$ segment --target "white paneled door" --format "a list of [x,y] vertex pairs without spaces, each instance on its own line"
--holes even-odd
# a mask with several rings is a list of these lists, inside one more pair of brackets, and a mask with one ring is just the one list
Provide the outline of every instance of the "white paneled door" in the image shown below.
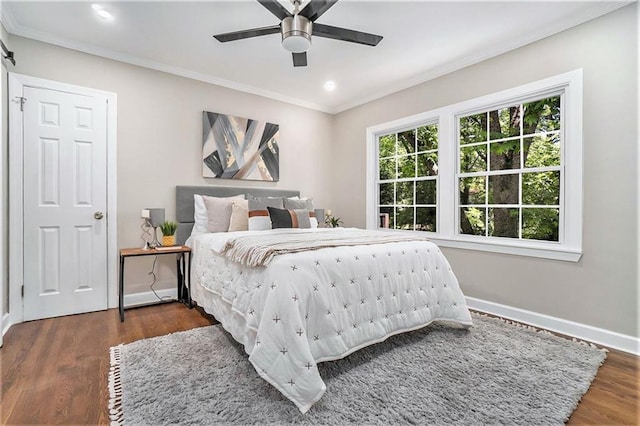
[[24,277],[24,320],[30,320],[107,309],[107,113],[107,99],[99,96],[86,96],[47,89],[24,87],[23,118],[23,145]]

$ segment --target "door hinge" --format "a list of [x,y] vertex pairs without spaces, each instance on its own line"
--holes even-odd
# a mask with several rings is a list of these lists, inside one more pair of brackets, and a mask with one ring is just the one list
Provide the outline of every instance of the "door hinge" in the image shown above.
[[22,285],[21,288],[21,297],[25,298],[24,297],[24,285]]
[[16,96],[17,102],[21,103],[20,104],[20,108],[21,112],[24,111],[24,104],[27,100],[27,98],[18,96]]

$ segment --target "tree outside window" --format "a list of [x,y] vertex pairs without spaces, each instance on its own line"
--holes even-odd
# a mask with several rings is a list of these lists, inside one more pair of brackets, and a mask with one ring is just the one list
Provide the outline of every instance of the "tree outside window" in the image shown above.
[[458,118],[459,167],[457,177],[459,192],[459,234],[550,241],[559,241],[560,213],[560,203],[563,165],[561,155],[561,96],[557,95],[490,110]]
[[378,212],[381,218],[379,226],[396,229],[437,232],[437,188],[438,166],[438,124],[426,124],[414,128],[378,137]]

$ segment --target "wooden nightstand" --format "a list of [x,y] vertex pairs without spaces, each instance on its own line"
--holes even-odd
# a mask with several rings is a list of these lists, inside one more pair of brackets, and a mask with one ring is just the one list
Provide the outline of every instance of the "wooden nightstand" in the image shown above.
[[[190,276],[191,248],[186,246],[173,246],[171,247],[163,247],[156,249],[125,248],[120,250],[119,292],[119,310],[121,323],[124,321],[124,275],[125,259],[129,257],[150,256],[154,256],[172,254],[176,255],[177,289],[178,299],[176,300],[184,303],[190,308],[192,308],[192,303],[190,295],[190,289],[191,285]],[[186,258],[188,254],[189,259]]]

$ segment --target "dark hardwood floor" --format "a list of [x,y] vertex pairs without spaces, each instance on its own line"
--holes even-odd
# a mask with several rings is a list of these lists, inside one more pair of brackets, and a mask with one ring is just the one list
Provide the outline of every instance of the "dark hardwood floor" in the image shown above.
[[[109,369],[109,348],[118,344],[213,324],[216,320],[196,309],[191,310],[177,303],[127,310],[125,323],[120,323],[117,309],[99,312],[35,321],[14,325],[4,337],[4,347],[0,349],[1,387],[0,422],[5,424],[109,424],[107,408],[108,395],[107,384],[107,373]],[[639,382],[639,357],[612,350],[591,387],[570,419],[569,424],[638,424]]]

